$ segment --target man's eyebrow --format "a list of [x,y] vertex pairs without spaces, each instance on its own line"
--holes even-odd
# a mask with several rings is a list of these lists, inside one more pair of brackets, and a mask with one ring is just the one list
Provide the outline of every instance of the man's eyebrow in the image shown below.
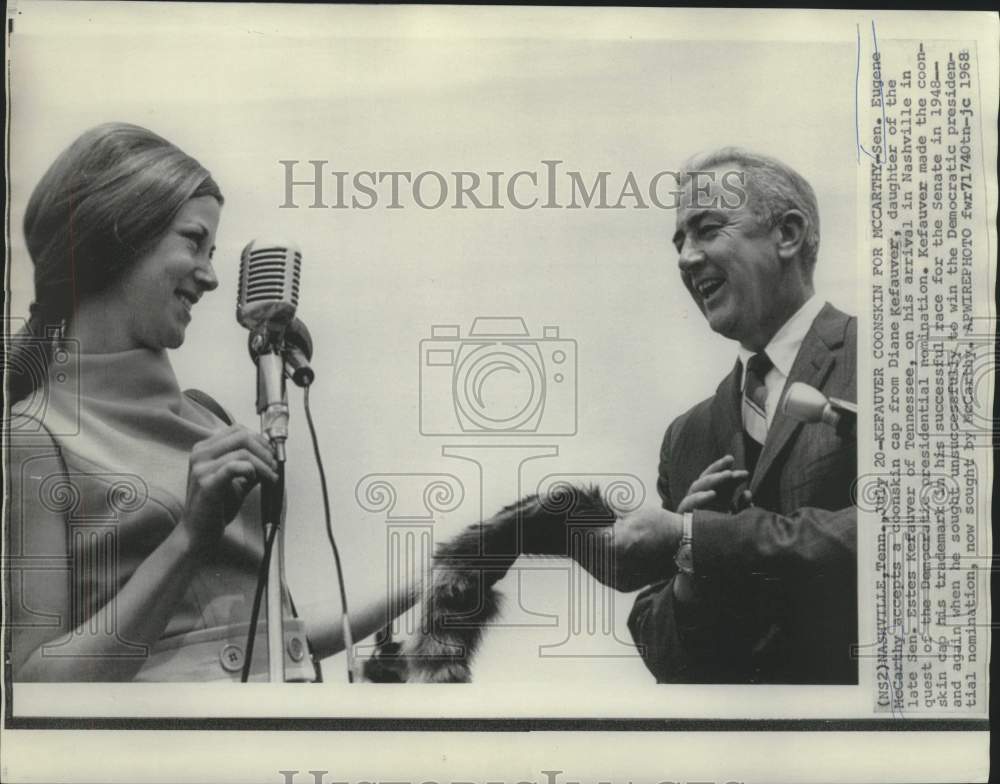
[[698,223],[709,218],[724,218],[725,216],[723,211],[713,208],[706,208],[697,212],[696,216],[695,216]]
[[673,244],[677,247],[682,242],[687,230],[696,225],[704,218],[708,210],[704,209],[691,209],[686,213],[684,218],[677,227],[672,239]]
[[724,212],[713,208],[703,208],[689,211],[673,235],[672,241],[675,245],[682,240],[688,230],[693,227],[697,227],[700,223],[709,218],[726,219]]

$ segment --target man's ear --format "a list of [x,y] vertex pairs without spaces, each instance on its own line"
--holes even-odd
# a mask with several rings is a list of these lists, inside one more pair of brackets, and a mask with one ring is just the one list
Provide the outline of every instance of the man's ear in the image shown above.
[[808,220],[804,214],[798,210],[792,209],[785,212],[776,224],[778,232],[778,253],[781,258],[787,260],[793,260],[798,258],[804,244],[806,232],[808,228]]

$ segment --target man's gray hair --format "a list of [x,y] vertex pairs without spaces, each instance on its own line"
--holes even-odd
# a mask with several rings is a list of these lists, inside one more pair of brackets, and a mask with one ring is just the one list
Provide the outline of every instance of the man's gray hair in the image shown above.
[[692,173],[722,166],[727,164],[737,166],[746,173],[744,184],[747,191],[749,209],[763,221],[774,227],[781,215],[792,208],[803,213],[807,219],[802,257],[810,274],[817,258],[820,236],[820,223],[817,201],[813,189],[803,177],[790,167],[776,159],[732,146],[693,155],[681,168],[679,182],[682,187],[690,180]]

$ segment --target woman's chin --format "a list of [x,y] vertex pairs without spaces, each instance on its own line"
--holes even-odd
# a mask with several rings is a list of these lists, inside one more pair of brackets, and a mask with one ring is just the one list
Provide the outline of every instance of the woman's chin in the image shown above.
[[177,349],[185,342],[185,330],[183,327],[163,336],[159,346],[151,346],[151,348],[172,349]]

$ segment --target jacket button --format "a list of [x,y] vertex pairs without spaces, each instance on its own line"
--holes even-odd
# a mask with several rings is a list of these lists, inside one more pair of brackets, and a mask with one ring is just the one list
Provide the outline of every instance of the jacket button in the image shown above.
[[233,644],[227,644],[222,649],[220,653],[220,661],[222,668],[228,672],[241,672],[244,662],[244,654],[243,650],[240,646]]
[[291,659],[295,662],[300,662],[303,660],[305,653],[305,647],[301,639],[296,636],[294,636],[289,639],[287,646],[288,653]]

